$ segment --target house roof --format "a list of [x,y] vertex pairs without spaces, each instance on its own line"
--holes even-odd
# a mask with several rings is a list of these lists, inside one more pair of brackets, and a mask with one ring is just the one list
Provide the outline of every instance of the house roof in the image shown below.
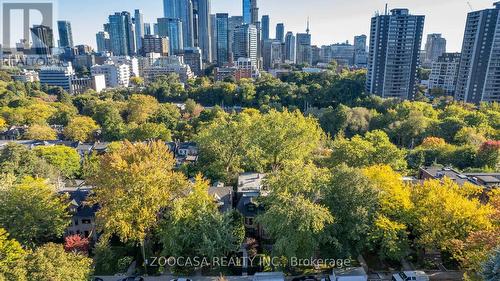
[[238,180],[238,190],[237,188],[238,193],[253,192],[257,192],[261,191],[262,187],[262,182],[265,177],[265,174],[253,173],[244,173],[239,175]]

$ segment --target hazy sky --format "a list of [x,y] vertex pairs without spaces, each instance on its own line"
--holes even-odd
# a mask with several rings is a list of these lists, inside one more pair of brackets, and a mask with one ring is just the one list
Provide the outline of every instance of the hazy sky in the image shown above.
[[[433,33],[442,33],[448,42],[448,51],[460,51],[462,42],[466,16],[470,9],[466,0],[343,0],[259,0],[260,15],[269,14],[271,21],[271,37],[275,36],[275,23],[284,22],[286,31],[301,32],[305,31],[307,16],[311,18],[311,29],[313,44],[321,45],[347,41],[352,42],[355,35],[369,33],[370,19],[377,10],[383,12],[386,2],[390,8],[409,8],[411,13],[426,16],[424,34]],[[72,21],[74,40],[77,45],[83,43],[95,46],[95,32],[102,30],[102,24],[107,21],[107,16],[116,11],[126,10],[132,12],[136,8],[142,9],[146,22],[153,22],[163,14],[162,0],[58,0],[58,18]],[[212,13],[221,12],[227,12],[231,15],[241,15],[241,0],[212,0]],[[469,0],[474,10],[492,7],[493,0]]]

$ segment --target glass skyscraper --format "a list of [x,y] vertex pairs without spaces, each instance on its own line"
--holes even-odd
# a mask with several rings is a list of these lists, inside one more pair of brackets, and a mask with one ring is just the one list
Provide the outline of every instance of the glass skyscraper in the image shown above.
[[229,62],[229,39],[228,35],[229,21],[229,17],[227,13],[217,13],[216,16],[216,27],[217,49],[217,63],[221,66]]
[[262,40],[266,40],[270,39],[270,20],[269,15],[263,15],[262,18],[261,22],[262,32]]
[[69,21],[58,21],[57,24],[58,24],[59,40],[59,47],[63,48],[68,47],[74,47],[73,38],[71,24]]
[[183,45],[184,48],[193,47],[194,45],[194,25],[193,4],[192,0],[164,0],[164,18],[179,19],[182,23]]
[[135,54],[135,42],[133,25],[131,16],[129,12],[121,12],[109,16],[109,32],[111,43],[111,50],[115,56],[127,56]]
[[170,18],[158,18],[158,35],[161,37],[169,37],[169,42],[170,52],[173,54],[177,54],[181,53],[184,48],[183,43],[182,21],[180,19]]
[[248,24],[250,24],[252,21],[252,0],[243,0],[243,23]]

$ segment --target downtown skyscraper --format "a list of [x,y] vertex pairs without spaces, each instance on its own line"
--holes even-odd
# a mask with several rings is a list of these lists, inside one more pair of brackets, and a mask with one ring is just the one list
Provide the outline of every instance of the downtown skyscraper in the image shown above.
[[181,23],[182,37],[183,38],[182,43],[183,44],[182,49],[195,46],[194,37],[195,39],[195,28],[194,9],[192,0],[163,0],[164,8],[164,18],[174,19],[178,19]]
[[212,62],[212,56],[211,23],[211,0],[194,0],[193,6],[194,8],[194,12],[197,24],[197,36],[196,40],[197,44],[196,46],[202,50],[202,56],[204,61],[209,63]]
[[243,0],[243,13],[242,11],[243,19],[243,23],[246,24],[256,24],[258,21],[258,13],[259,9],[257,5],[257,0]]
[[109,16],[109,24],[108,26],[111,45],[111,50],[115,56],[128,56],[136,54],[135,36],[135,32],[130,12],[123,12],[114,14]]
[[145,30],[144,17],[140,10],[136,8],[134,15],[135,34],[136,38],[136,46],[138,52],[142,49],[142,39],[144,38],[145,34]]
[[434,33],[435,34],[430,34],[427,36],[427,40],[425,46],[425,60],[421,63],[424,65],[428,67],[432,66],[432,63],[437,61],[439,57],[445,53],[446,53],[446,39],[441,36],[443,35]]
[[57,21],[59,36],[59,47],[63,48],[70,47],[74,47],[73,38],[71,23],[68,21]]
[[250,59],[253,65],[258,65],[258,34],[256,26],[252,24],[246,24],[236,27],[234,32],[233,51],[234,60],[236,61],[240,58]]
[[284,23],[278,23],[276,26],[276,40],[278,40],[283,43],[284,41],[285,34],[285,30]]
[[458,79],[455,96],[457,100],[473,103],[488,102],[500,102],[500,2],[496,2],[494,8],[472,12],[468,14],[462,48]]
[[366,92],[386,98],[397,98],[402,100],[413,99],[415,96],[417,88],[417,66],[419,65],[420,49],[425,17],[418,15],[411,15],[408,9],[393,9],[390,14],[378,15],[372,18],[371,25],[367,81],[366,88]]
[[216,51],[217,51],[216,55],[217,65],[221,66],[229,62],[229,17],[227,13],[216,13]]
[[270,19],[269,15],[263,15],[261,20],[262,36],[262,40],[264,41],[270,39]]

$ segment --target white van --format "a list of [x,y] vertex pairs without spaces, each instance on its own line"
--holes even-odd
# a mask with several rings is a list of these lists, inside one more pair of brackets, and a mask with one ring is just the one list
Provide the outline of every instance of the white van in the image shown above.
[[395,281],[429,281],[429,278],[425,272],[421,271],[405,271],[393,275],[392,280]]

